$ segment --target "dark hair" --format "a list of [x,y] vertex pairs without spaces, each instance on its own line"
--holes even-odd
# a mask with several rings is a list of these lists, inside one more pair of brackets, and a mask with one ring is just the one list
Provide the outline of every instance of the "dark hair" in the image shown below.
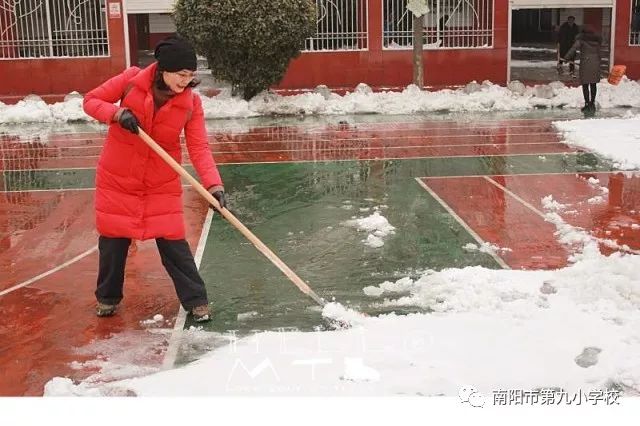
[[[162,72],[165,71],[158,66],[155,73],[154,82],[155,86],[159,89],[165,91],[170,89],[166,84],[163,79]],[[200,84],[201,82],[199,79],[195,78],[186,86],[190,88],[194,88]]]
[[573,16],[569,16],[568,15],[567,20],[574,20],[575,22],[575,17]]

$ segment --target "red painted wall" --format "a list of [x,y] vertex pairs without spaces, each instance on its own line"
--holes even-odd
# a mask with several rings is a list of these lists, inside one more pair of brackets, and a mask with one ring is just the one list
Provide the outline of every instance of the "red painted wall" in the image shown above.
[[158,43],[167,37],[172,36],[170,35],[175,35],[175,33],[150,33],[149,36],[149,50],[153,50]]
[[[390,87],[395,86],[405,86],[411,83],[413,73],[412,50],[382,50],[382,9],[380,0],[369,0],[368,22],[369,36],[369,50],[352,52],[323,52],[303,53],[293,61],[277,89],[293,89],[312,88],[320,84],[324,84],[330,87],[353,87],[361,82],[374,86]],[[437,86],[465,84],[473,80],[490,80],[496,83],[505,84],[507,76],[508,10],[508,0],[495,0],[495,15],[493,48],[473,49],[426,50],[423,56],[425,69],[424,85],[429,86]]]
[[629,46],[630,27],[631,17],[631,5],[629,0],[617,0],[616,6],[616,21],[615,36],[614,65],[627,65],[627,76],[632,79],[640,79],[640,46]]
[[132,14],[128,16],[128,30],[129,34],[130,56],[130,64],[134,65],[138,63],[138,46],[139,42],[138,37],[138,29],[136,19],[136,15]]
[[593,30],[595,32],[599,34],[602,32],[602,28],[603,10],[602,8],[584,8],[584,15],[583,20],[585,25],[589,25]]
[[110,56],[103,58],[47,59],[32,59],[0,60],[0,99],[4,102],[17,101],[29,94],[50,95],[50,94],[63,95],[75,90],[81,92],[86,92],[121,71],[125,68],[124,19],[120,18],[108,18],[108,29],[110,48]]
[[[323,83],[333,88],[351,89],[361,82],[377,87],[404,87],[412,82],[412,50],[382,50],[382,9],[380,0],[367,0],[369,4],[368,22],[369,38],[367,51],[304,53],[292,61],[286,74],[276,89],[309,89]],[[109,19],[110,57],[81,59],[0,60],[0,99],[4,102],[16,101],[28,94],[35,93],[45,97],[49,94],[64,95],[73,89],[84,93],[125,68],[123,18]],[[495,13],[492,48],[427,50],[424,54],[425,74],[425,85],[434,87],[466,84],[472,80],[482,81],[487,79],[499,84],[505,84],[507,76],[508,30],[508,0],[495,0]],[[629,78],[640,79],[640,46],[629,46],[630,0],[617,0],[615,38],[615,64],[626,64]],[[150,46],[154,45],[168,34],[151,34]],[[590,16],[586,16],[595,23],[597,16]]]

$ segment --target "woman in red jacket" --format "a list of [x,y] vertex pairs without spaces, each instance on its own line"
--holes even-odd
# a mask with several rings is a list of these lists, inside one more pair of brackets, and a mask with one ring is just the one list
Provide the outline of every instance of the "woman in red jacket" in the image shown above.
[[[178,162],[182,161],[180,135],[184,131],[189,156],[203,184],[219,202],[222,207],[226,206],[223,183],[209,148],[201,100],[191,89],[198,83],[194,80],[197,61],[193,47],[184,39],[173,37],[161,41],[155,49],[156,62],[143,70],[133,66],[86,94],[83,105],[85,112],[96,119],[109,125],[106,141],[97,165],[96,182],[96,223],[99,234],[99,270],[96,293],[98,316],[112,316],[123,296],[124,270],[131,239],[146,240],[154,237],[164,266],[172,279],[182,306],[198,321],[208,321],[210,317],[206,290],[185,237],[180,176],[137,136],[139,126],[143,129]],[[120,100],[120,108],[113,104]]]

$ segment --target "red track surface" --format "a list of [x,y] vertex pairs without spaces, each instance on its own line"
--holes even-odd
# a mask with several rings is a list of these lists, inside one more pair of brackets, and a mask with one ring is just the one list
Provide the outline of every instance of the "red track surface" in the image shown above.
[[[424,182],[472,229],[485,241],[513,251],[500,252],[500,256],[511,268],[538,269],[553,269],[566,266],[569,250],[560,244],[554,234],[556,227],[542,218],[545,212],[541,199],[551,194],[554,200],[567,206],[557,212],[568,225],[584,229],[597,238],[615,241],[620,246],[625,245],[634,250],[640,250],[640,175],[627,176],[622,173],[582,173],[578,174],[558,174],[438,178],[423,178]],[[601,252],[608,253],[614,251],[601,243]],[[589,178],[598,179],[599,183],[588,183]],[[600,195],[601,201],[596,199]]]

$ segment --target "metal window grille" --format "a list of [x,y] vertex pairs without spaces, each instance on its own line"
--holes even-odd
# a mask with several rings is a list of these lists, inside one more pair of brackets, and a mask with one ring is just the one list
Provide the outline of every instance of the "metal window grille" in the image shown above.
[[336,51],[367,50],[368,36],[367,24],[368,0],[316,0],[317,20],[317,31],[316,36],[306,39],[305,51]]
[[640,0],[631,0],[631,11],[630,34],[630,45],[640,45]]
[[105,0],[0,0],[0,59],[63,57],[83,57],[108,56],[109,52]]
[[[493,47],[493,24],[494,0],[428,0],[429,12],[424,17],[423,41],[425,49],[480,48]],[[383,48],[388,49],[408,49],[413,47],[413,14],[406,8],[408,0],[383,0]]]

